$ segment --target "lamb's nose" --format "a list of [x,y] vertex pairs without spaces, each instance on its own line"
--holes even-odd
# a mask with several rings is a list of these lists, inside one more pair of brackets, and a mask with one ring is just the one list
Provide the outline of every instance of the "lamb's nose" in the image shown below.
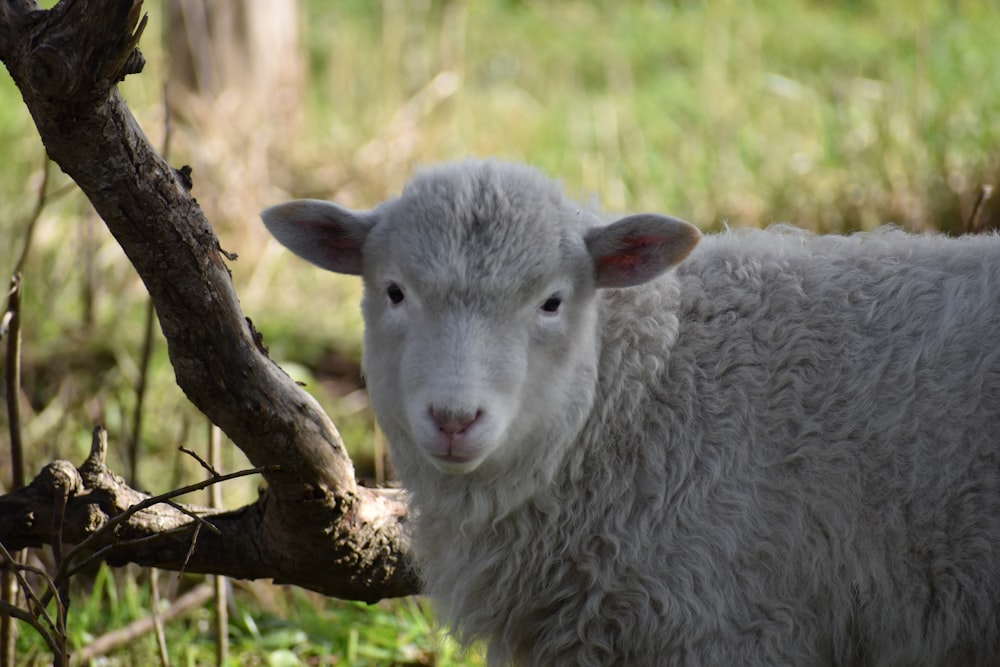
[[449,436],[454,436],[464,432],[482,416],[482,410],[471,411],[461,410],[456,410],[431,406],[429,410],[430,415],[439,430]]

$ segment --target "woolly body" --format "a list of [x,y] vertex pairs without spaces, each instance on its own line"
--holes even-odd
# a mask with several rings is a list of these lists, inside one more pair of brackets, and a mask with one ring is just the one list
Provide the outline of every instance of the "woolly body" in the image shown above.
[[[338,241],[309,256],[318,236],[303,219],[316,219],[316,202],[271,208],[263,217],[280,241],[321,266],[365,276],[366,370],[375,413],[389,438],[393,461],[412,497],[414,545],[428,590],[461,640],[487,639],[492,664],[658,665],[997,664],[1000,646],[1000,237],[913,236],[892,229],[846,237],[822,237],[786,228],[714,234],[664,263],[677,268],[633,287],[603,289],[596,216],[571,205],[553,184],[529,169],[490,162],[472,162],[424,171],[395,199],[367,213],[323,209]],[[448,463],[426,438],[411,398],[420,406],[450,402],[471,431],[492,429],[492,400],[513,423],[497,430],[503,442]],[[563,301],[557,322],[527,312],[552,293]],[[406,328],[384,289],[404,283]]]

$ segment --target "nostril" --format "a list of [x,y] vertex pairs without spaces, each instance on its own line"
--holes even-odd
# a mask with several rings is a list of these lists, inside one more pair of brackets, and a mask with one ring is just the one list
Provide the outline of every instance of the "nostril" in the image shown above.
[[482,410],[476,410],[475,412],[462,410],[453,410],[445,408],[438,408],[432,405],[429,409],[429,414],[439,430],[447,435],[452,436],[462,433],[478,420],[482,413]]

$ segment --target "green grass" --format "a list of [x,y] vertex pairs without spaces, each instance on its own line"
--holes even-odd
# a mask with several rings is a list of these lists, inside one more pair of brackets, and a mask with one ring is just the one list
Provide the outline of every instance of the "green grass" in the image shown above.
[[[194,165],[195,194],[215,224],[224,248],[241,256],[231,267],[242,303],[277,359],[320,400],[337,422],[363,474],[370,475],[373,417],[354,386],[336,385],[324,359],[334,352],[356,361],[361,350],[357,281],[309,268],[269,242],[256,219],[258,209],[291,196],[318,196],[365,208],[398,191],[415,165],[486,154],[535,164],[561,180],[570,194],[612,210],[658,210],[688,219],[706,230],[784,221],[819,231],[844,232],[893,221],[911,229],[960,230],[982,183],[996,184],[1000,170],[1000,69],[995,66],[1000,7],[992,0],[843,0],[600,2],[488,0],[477,3],[307,0],[302,7],[307,82],[297,119],[258,117],[249,105],[186,106],[186,119],[176,119],[171,162]],[[61,191],[40,217],[24,273],[24,423],[30,475],[51,458],[84,459],[95,420],[110,427],[112,464],[125,471],[142,336],[145,292],[120,250],[64,175],[52,168],[50,190]],[[269,600],[240,587],[230,627],[235,664],[382,664],[396,660],[465,664],[439,635],[424,601],[407,600],[367,607],[279,589]],[[175,451],[181,443],[203,450],[207,425],[176,388],[162,339],[153,350],[143,431],[139,481],[155,493],[200,475],[199,465]],[[12,272],[42,177],[42,148],[15,86],[0,75],[0,276]],[[111,577],[103,569],[74,602],[69,627],[76,643],[146,613],[149,592],[130,570]],[[123,92],[154,144],[164,137],[161,91],[168,67],[156,37],[162,25],[159,2],[150,1],[151,23],[141,44],[148,61],[146,72],[123,83]],[[202,664],[211,657],[211,634],[205,612],[172,623],[167,633],[177,664]],[[139,641],[111,664],[149,664],[153,644]],[[253,501],[256,481],[225,486],[227,505]],[[239,450],[227,447],[225,469],[247,465]]]
[[[990,120],[1000,101],[1000,77],[989,48],[996,7],[990,2],[924,3],[922,11],[905,2],[781,2],[756,4],[723,0],[705,3],[487,2],[460,8],[435,20],[406,4],[387,17],[367,2],[313,31],[312,61],[317,73],[314,107],[336,129],[327,135],[336,145],[333,153],[347,157],[379,130],[416,89],[440,71],[451,69],[463,74],[463,86],[420,125],[420,149],[407,163],[487,153],[535,163],[564,180],[571,192],[596,196],[607,208],[667,210],[711,229],[724,220],[736,225],[762,225],[781,220],[830,232],[866,228],[890,220],[912,227],[954,226],[979,183],[996,175],[999,124]],[[418,58],[394,43],[416,31],[422,49]],[[347,37],[332,39],[347,21],[354,26]],[[467,39],[453,46],[456,25]],[[399,182],[380,183],[386,192],[399,188]],[[365,71],[360,78],[344,62]]]
[[[314,665],[347,665],[359,667],[394,665],[436,665],[456,667],[481,663],[477,653],[466,654],[436,626],[428,602],[414,598],[382,602],[376,605],[332,600],[298,590],[235,583],[229,608],[230,665],[280,667]],[[114,572],[102,565],[91,578],[72,586],[69,622],[69,647],[71,652],[85,647],[102,635],[148,615],[152,603],[146,576],[131,570]],[[213,665],[215,652],[212,612],[203,608],[165,625],[166,641],[173,665]],[[152,633],[105,655],[105,664],[127,667],[142,667],[159,663],[159,653]],[[16,649],[24,664],[44,663],[44,644],[31,630],[22,629]],[[176,586],[189,589],[198,579],[185,576],[178,582],[175,574],[159,572],[161,590]]]

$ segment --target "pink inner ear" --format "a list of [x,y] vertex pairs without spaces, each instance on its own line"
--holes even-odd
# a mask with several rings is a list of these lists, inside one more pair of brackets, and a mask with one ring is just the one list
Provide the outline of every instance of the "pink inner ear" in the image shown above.
[[338,255],[344,252],[345,250],[352,251],[356,250],[360,245],[355,237],[343,229],[335,228],[319,223],[310,223],[310,226],[315,230],[314,235],[316,244],[322,248]]
[[601,257],[595,262],[599,268],[614,266],[618,268],[615,270],[628,272],[632,271],[636,266],[642,262],[642,258],[636,254],[614,254]]
[[625,271],[634,270],[638,265],[642,264],[649,255],[655,252],[656,248],[663,245],[667,239],[659,236],[630,236],[618,240],[616,252],[597,258],[596,263],[599,267],[614,265]]
[[613,288],[634,286],[652,280],[684,259],[699,241],[700,234],[694,227],[680,220],[651,214],[625,217],[606,227],[593,229],[586,235],[586,243],[593,261],[595,286]]
[[616,240],[614,251],[595,258],[595,268],[598,286],[621,287],[634,285],[647,281],[665,269],[668,264],[662,256],[663,249],[672,240],[668,237],[656,235],[635,235],[620,238]]
[[322,221],[305,221],[302,226],[308,230],[308,239],[307,243],[312,244],[315,252],[321,260],[320,265],[333,270],[355,274],[361,274],[360,248],[361,244],[355,234],[344,228],[330,225]]

